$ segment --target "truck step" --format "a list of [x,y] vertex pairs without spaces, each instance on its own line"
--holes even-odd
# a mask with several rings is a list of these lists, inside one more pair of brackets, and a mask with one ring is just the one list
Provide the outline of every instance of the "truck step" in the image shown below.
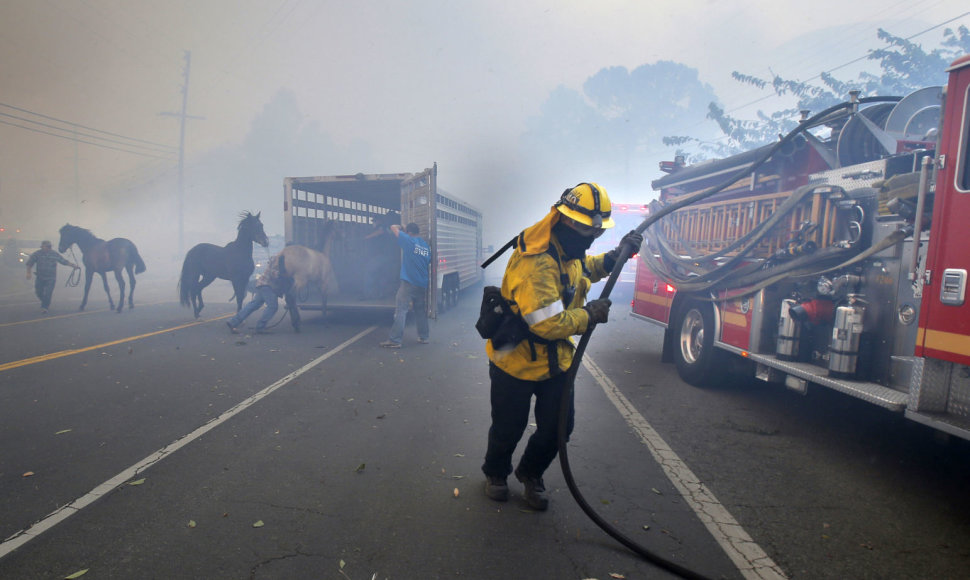
[[959,416],[947,413],[922,411],[916,412],[906,410],[905,414],[907,418],[938,430],[967,440],[970,432],[970,418]]
[[908,394],[876,383],[833,378],[823,374],[826,369],[807,363],[780,360],[776,356],[750,353],[748,358],[758,363],[766,365],[789,375],[805,381],[827,387],[896,412],[903,412],[907,406]]

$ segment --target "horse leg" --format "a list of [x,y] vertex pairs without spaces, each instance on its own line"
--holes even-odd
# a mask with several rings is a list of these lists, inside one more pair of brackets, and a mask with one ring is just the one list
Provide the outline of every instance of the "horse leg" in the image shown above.
[[103,282],[103,286],[109,301],[109,309],[114,309],[114,305],[109,286],[107,281],[106,272],[99,272]]
[[204,308],[204,303],[202,295],[202,290],[214,281],[216,277],[205,274],[200,281],[196,283],[195,289],[193,293],[193,303],[195,306],[195,317],[199,318],[201,310]]
[[291,319],[291,323],[295,332],[300,333],[301,319],[296,298],[295,291],[292,287],[285,295],[285,303]]
[[87,268],[85,270],[85,282],[84,293],[83,298],[79,310],[83,311],[85,309],[88,298],[89,291],[91,286],[94,272],[91,269]]
[[130,283],[130,288],[128,300],[129,309],[134,309],[133,294],[136,283],[134,272],[134,267],[130,264],[127,268],[128,275]]
[[123,311],[123,307],[125,302],[125,282],[122,273],[121,269],[114,270],[114,274],[120,289],[119,304],[118,302],[117,312],[120,313]]
[[241,310],[243,301],[247,294],[246,289],[248,280],[244,279],[234,279],[232,282],[237,303],[237,313]]
[[194,277],[188,284],[188,293],[191,306],[192,305],[194,317],[199,319],[199,312],[202,308],[201,303],[201,286],[200,288],[198,277]]

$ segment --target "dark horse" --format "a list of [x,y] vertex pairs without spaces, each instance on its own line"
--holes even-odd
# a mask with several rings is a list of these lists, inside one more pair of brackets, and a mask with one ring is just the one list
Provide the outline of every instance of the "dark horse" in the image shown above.
[[128,299],[129,308],[134,308],[133,295],[136,284],[135,274],[144,272],[146,267],[135,246],[130,240],[123,238],[115,238],[108,241],[98,238],[85,228],[67,224],[60,229],[59,252],[64,252],[74,244],[78,245],[82,252],[86,278],[83,299],[80,306],[80,311],[85,309],[94,273],[100,273],[109,302],[109,307],[115,309],[106,277],[106,272],[113,271],[120,288],[120,294],[117,312],[122,313],[125,300],[125,283],[121,270],[127,270],[130,283],[130,289]]
[[253,259],[253,241],[266,248],[269,242],[260,219],[261,212],[254,215],[246,211],[241,216],[236,239],[223,247],[201,242],[189,250],[184,260],[179,286],[180,301],[183,306],[192,306],[197,319],[204,306],[201,291],[218,278],[231,281],[239,310],[246,295],[246,287],[255,267]]

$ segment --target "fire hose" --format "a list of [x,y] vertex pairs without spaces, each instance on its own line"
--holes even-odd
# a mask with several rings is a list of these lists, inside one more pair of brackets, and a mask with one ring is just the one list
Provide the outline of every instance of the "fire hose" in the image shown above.
[[[593,510],[580,491],[573,476],[569,463],[567,445],[567,428],[576,375],[596,324],[590,324],[576,346],[571,365],[568,369],[559,409],[558,434],[559,458],[564,478],[573,497],[587,516],[605,532],[629,549],[646,560],[684,578],[699,579],[707,578],[697,572],[654,553],[622,533]],[[842,110],[861,104],[887,100],[882,97],[861,98],[857,103],[840,103],[800,122],[799,126],[780,139],[749,167],[743,168],[719,184],[665,206],[649,216],[634,230],[642,235],[649,227],[674,211],[707,198],[721,191],[742,178],[754,172],[780,149],[791,142],[796,136],[810,127],[818,125]],[[619,256],[599,298],[608,298],[615,285],[623,265],[637,249],[624,242],[619,249]]]

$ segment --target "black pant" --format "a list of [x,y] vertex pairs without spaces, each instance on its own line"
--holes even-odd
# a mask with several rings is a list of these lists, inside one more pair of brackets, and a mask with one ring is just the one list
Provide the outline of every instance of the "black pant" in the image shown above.
[[[540,478],[558,454],[558,419],[562,392],[566,385],[565,374],[541,381],[520,380],[506,373],[490,362],[489,372],[491,381],[491,411],[492,423],[488,433],[488,447],[482,469],[486,476],[506,478],[512,471],[512,455],[527,426],[532,397],[536,399],[534,414],[537,428],[529,439],[517,470],[523,476]],[[569,412],[567,424],[567,437],[573,431],[574,419],[573,396],[569,401]]]
[[45,309],[49,308],[52,295],[55,285],[56,280],[53,276],[49,278],[37,276],[35,278],[35,294],[40,299],[42,308]]

